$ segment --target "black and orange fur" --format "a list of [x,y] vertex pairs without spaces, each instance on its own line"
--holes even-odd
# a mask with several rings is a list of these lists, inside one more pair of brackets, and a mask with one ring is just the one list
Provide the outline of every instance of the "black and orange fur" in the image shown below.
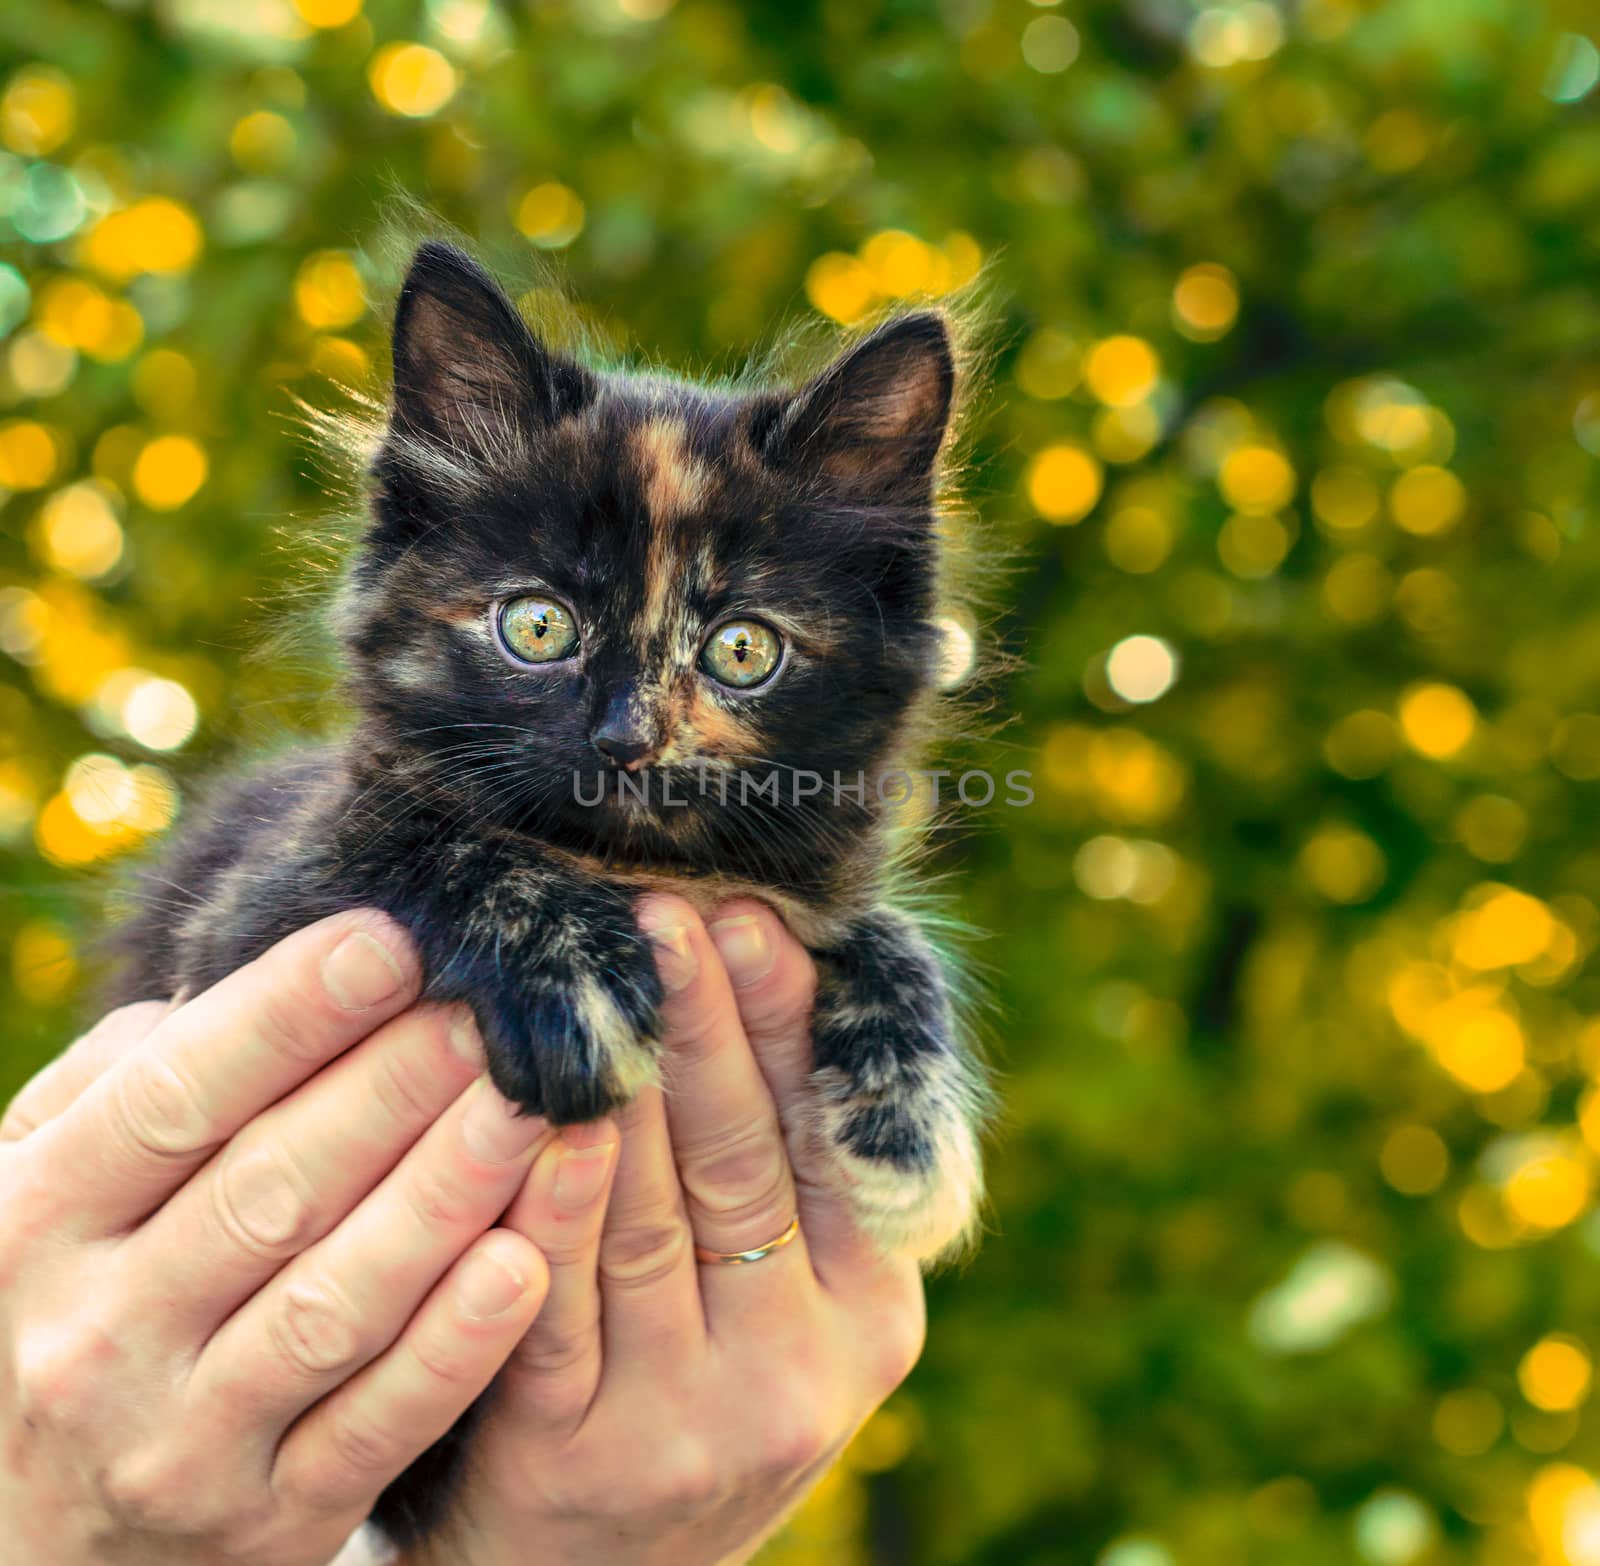
[[[889,824],[874,783],[910,757],[938,678],[936,478],[957,378],[946,322],[930,311],[887,320],[799,389],[715,390],[653,374],[600,373],[543,345],[487,274],[454,247],[430,242],[416,252],[396,309],[393,400],[370,473],[371,520],[349,570],[337,615],[356,721],[343,741],[297,754],[228,787],[170,854],[126,928],[125,999],[202,989],[305,923],[356,905],[384,908],[412,931],[424,959],[429,997],[467,1002],[477,1016],[495,1083],[525,1109],[564,1124],[605,1114],[654,1076],[661,987],[631,906],[641,887],[667,887],[704,906],[739,892],[772,902],[818,958],[813,1124],[881,1242],[932,1257],[968,1233],[979,1196],[976,1069],[955,1035],[941,963],[914,921],[889,905]],[[578,655],[559,665],[515,666],[496,648],[490,605],[537,587],[570,605],[582,629]],[[780,672],[753,690],[720,686],[696,667],[704,637],[732,614],[759,616],[785,644]],[[392,1487],[375,1517],[396,1538],[416,1537],[436,1517],[459,1439]],[[605,725],[635,737],[644,763],[629,775],[675,788],[682,806],[598,794],[614,767],[593,741]],[[720,792],[715,782],[805,772],[868,781],[862,799]]]

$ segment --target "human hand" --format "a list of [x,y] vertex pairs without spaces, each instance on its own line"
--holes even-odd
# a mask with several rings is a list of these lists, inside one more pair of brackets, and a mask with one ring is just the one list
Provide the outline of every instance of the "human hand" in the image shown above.
[[[907,1373],[921,1349],[924,1321],[920,1276],[912,1261],[885,1259],[856,1228],[848,1205],[801,1134],[811,1056],[808,1019],[816,980],[810,959],[769,909],[746,901],[726,906],[707,928],[681,899],[652,895],[640,905],[640,922],[655,941],[665,988],[667,1093],[648,1089],[620,1114],[614,1178],[602,1133],[591,1126],[544,1149],[505,1223],[549,1258],[548,1303],[501,1376],[496,1396],[474,1440],[472,1468],[441,1532],[402,1557],[411,1566],[699,1566],[746,1560],[828,1468],[856,1429]],[[721,1254],[755,1248],[781,1234],[798,1210],[800,1237],[756,1263],[732,1266],[696,1262],[696,1243]],[[610,1194],[602,1239],[593,1222]]]
[[523,1233],[494,1226],[550,1133],[538,1120],[516,1119],[481,1074],[475,1034],[460,1012],[412,1005],[421,977],[404,933],[382,916],[356,913],[311,926],[179,1008],[150,1003],[116,1011],[24,1089],[0,1124],[0,1562],[5,1566],[181,1566],[225,1559],[239,1566],[325,1566],[391,1478],[449,1427],[483,1389],[536,1315],[548,1283],[544,1261]]

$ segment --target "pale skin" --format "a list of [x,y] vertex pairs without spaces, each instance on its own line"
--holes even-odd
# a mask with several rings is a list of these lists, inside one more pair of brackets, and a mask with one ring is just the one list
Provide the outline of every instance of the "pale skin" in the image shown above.
[[[475,1033],[460,1012],[415,1004],[421,975],[403,933],[378,914],[344,915],[309,928],[183,1006],[143,1005],[115,1012],[23,1090],[0,1123],[0,1566],[326,1566],[387,1483],[448,1427],[503,1368],[502,1390],[477,1435],[477,1460],[443,1532],[407,1566],[707,1566],[749,1559],[914,1363],[923,1339],[922,1293],[915,1264],[878,1255],[802,1135],[783,1136],[802,1108],[814,974],[809,958],[764,906],[730,903],[704,923],[685,902],[655,895],[639,905],[667,987],[665,1079],[609,1122],[561,1131],[514,1116],[485,1080]],[[732,1253],[770,1241],[799,1212],[802,1237],[751,1267],[697,1263],[695,1244]]]

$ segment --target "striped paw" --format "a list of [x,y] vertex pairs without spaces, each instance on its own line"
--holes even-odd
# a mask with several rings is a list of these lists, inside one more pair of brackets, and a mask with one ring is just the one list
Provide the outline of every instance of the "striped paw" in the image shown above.
[[954,1053],[919,1056],[915,1066],[886,1088],[865,1095],[850,1077],[833,1067],[814,1073],[815,1105],[810,1135],[812,1156],[851,1203],[862,1229],[885,1251],[932,1264],[960,1253],[975,1241],[984,1187],[977,1139],[978,1103],[972,1073]]
[[849,1194],[864,1230],[886,1249],[930,1263],[964,1247],[976,1234],[983,1190],[977,1136],[986,1100],[978,1064],[959,1044],[941,960],[912,920],[887,908],[863,918],[837,948],[819,954],[819,989],[813,1029],[815,1106],[807,1136],[837,1185]]
[[558,1125],[594,1120],[626,1103],[643,1087],[656,1081],[661,990],[651,950],[644,939],[631,930],[626,937],[608,942],[588,942],[584,958],[561,960],[548,950],[532,961],[502,960],[492,975],[481,970],[459,991],[472,1007],[485,1043],[490,1076],[506,1098]]

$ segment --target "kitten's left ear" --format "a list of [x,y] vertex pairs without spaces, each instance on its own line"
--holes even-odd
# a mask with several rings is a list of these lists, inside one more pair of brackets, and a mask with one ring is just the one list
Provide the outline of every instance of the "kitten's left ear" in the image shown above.
[[397,305],[393,337],[393,424],[470,455],[487,456],[510,434],[547,423],[586,404],[592,394],[592,381],[581,367],[547,350],[535,337],[515,307],[485,270],[456,247],[430,240],[414,256]]
[[947,324],[938,313],[924,311],[899,318],[877,329],[847,351],[779,411],[764,434],[763,453],[778,466],[817,473],[848,490],[880,495],[923,485],[931,474],[949,419],[955,383],[955,367]]

